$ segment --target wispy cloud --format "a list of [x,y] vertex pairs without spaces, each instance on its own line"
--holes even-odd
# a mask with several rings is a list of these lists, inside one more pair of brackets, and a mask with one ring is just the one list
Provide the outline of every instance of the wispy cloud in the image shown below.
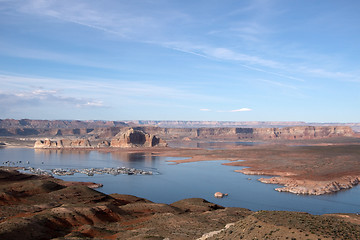
[[316,76],[322,78],[334,79],[338,80],[343,81],[360,82],[360,77],[351,73],[349,73],[338,71],[332,71],[321,68],[315,68],[309,67],[301,66],[300,65],[299,70],[313,76]]
[[228,112],[245,112],[252,111],[252,109],[248,108],[241,108],[239,109],[231,110]]
[[[122,8],[115,11],[101,3],[93,5],[86,1],[56,1],[30,0],[28,1],[15,1],[17,10],[24,13],[45,16],[87,27],[127,40],[154,44],[179,51],[218,61],[232,61],[247,69],[279,77],[297,81],[304,81],[304,75],[319,77],[326,77],[350,81],[360,81],[356,74],[344,73],[340,71],[334,72],[324,69],[308,66],[300,67],[292,65],[278,57],[266,55],[261,55],[259,51],[253,53],[245,48],[236,49],[229,46],[219,46],[215,44],[211,44],[206,39],[196,38],[184,38],[176,42],[171,39],[172,24],[180,20],[190,22],[191,18],[186,13],[172,9],[160,12],[146,9],[134,10],[131,5],[122,3]],[[258,41],[263,35],[274,32],[266,22],[265,16],[273,16],[282,12],[274,7],[272,1],[255,1],[250,4],[239,9],[235,9],[230,15],[235,15],[250,11],[255,18],[247,18],[239,22],[232,22],[223,30],[210,29],[209,33],[223,35],[225,31],[237,34],[247,42],[254,40]],[[21,49],[3,46],[1,52],[28,58],[43,59],[104,68],[117,68],[108,64],[100,64],[96,60],[92,61],[85,56],[68,55],[42,50]],[[262,42],[262,47],[270,48]],[[196,42],[187,39],[197,39]]]
[[28,106],[35,107],[43,105],[49,105],[60,106],[63,104],[70,106],[82,108],[83,107],[106,107],[102,101],[98,100],[81,98],[77,98],[66,96],[61,95],[58,91],[54,90],[40,89],[36,89],[32,91],[9,92],[5,92],[1,91],[0,96],[1,107],[3,110],[8,108],[19,107],[24,107]]
[[[288,66],[276,61],[264,59],[260,57],[256,56],[249,55],[237,52],[227,48],[221,48],[198,44],[194,44],[187,42],[157,42],[159,43],[151,42],[174,50],[184,52],[206,58],[218,61],[219,60],[233,61],[238,62],[239,66],[243,67],[250,70],[260,72],[296,81],[301,81],[301,82],[305,81],[301,78],[278,72],[276,70],[280,71],[284,69],[288,68]],[[268,70],[269,68],[274,70]]]
[[77,107],[104,107],[104,105],[103,101],[98,101],[94,100],[96,101],[89,101],[85,103],[80,104],[76,104]]
[[291,85],[285,84],[281,82],[275,81],[264,79],[260,79],[260,81],[271,85],[277,86],[282,88],[293,89],[295,90],[299,88],[298,87]]
[[200,111],[203,111],[208,112],[212,110],[208,109],[200,109]]
[[62,21],[70,22],[118,36],[122,38],[134,39],[147,36],[147,39],[157,34],[161,34],[163,30],[170,23],[181,20],[186,22],[189,17],[185,14],[172,9],[167,9],[167,11],[151,11],[151,6],[144,2],[142,8],[135,8],[131,3],[121,2],[121,8],[118,7],[119,3],[114,2],[91,4],[87,1],[72,1],[66,0],[56,1],[30,0],[25,2],[19,10],[26,13],[52,17]]
[[[77,98],[79,101],[78,106],[97,106],[106,105],[102,102],[105,99],[116,99],[116,102],[108,101],[107,105],[121,105],[125,102],[133,104],[135,103],[148,104],[161,102],[164,105],[172,105],[175,100],[192,99],[193,102],[225,102],[230,100],[223,97],[195,93],[185,85],[184,87],[164,84],[159,84],[129,81],[117,79],[88,79],[84,81],[76,79],[47,78],[39,77],[27,77],[4,74],[0,74],[0,81],[4,89],[21,89],[15,94],[23,94],[23,97],[30,96],[38,99],[54,97],[64,100],[65,95],[60,95],[66,92],[75,103]],[[90,99],[85,96],[96,96],[101,99]],[[51,85],[53,89],[46,89],[43,87]]]
[[212,56],[219,59],[236,61],[245,62],[249,64],[261,65],[262,66],[274,68],[282,68],[282,66],[280,63],[270,60],[265,59],[255,56],[235,52],[227,48],[210,48],[206,50],[205,49],[205,53],[210,56]]
[[[180,12],[172,12],[157,18],[158,12],[142,12],[142,14],[134,15],[132,11],[126,12],[126,4],[123,10],[119,12],[109,11],[103,11],[101,4],[96,8],[90,5],[86,2],[53,1],[31,0],[23,4],[20,10],[29,14],[41,15],[55,18],[59,20],[69,22],[105,32],[116,36],[134,41],[154,44],[195,55],[219,61],[232,61],[239,62],[241,66],[253,71],[257,71],[295,80],[299,79],[293,76],[268,70],[263,67],[268,68],[282,70],[286,68],[283,63],[271,59],[267,59],[260,56],[248,54],[244,52],[235,51],[227,47],[211,46],[204,42],[198,44],[191,42],[181,41],[177,42],[169,41],[170,23],[180,19],[188,21],[189,17],[185,14]],[[266,30],[256,22],[252,22],[248,23],[244,22],[230,28],[230,31],[237,32],[244,35],[251,36],[259,35]],[[28,51],[18,51],[18,54],[29,57],[59,60],[63,59],[64,62],[74,62],[74,60],[68,59],[64,56],[59,56],[46,53],[34,54]],[[83,65],[95,65],[83,58],[84,62]],[[262,4],[255,4],[257,9]],[[4,48],[8,50],[13,48]],[[71,8],[67,7],[71,4]]]

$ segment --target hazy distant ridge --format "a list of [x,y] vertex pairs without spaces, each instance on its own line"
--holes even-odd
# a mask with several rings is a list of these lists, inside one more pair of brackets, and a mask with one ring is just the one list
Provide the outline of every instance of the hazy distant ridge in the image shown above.
[[123,122],[119,121],[107,121],[89,120],[85,121],[75,120],[37,120],[23,119],[19,120],[13,119],[0,119],[0,128],[25,128],[42,129],[65,128],[89,128],[112,127],[120,127],[127,126],[127,124]]
[[115,127],[138,126],[155,126],[165,128],[200,128],[204,127],[208,128],[215,127],[232,127],[255,128],[269,128],[274,127],[278,128],[296,126],[350,126],[355,132],[360,132],[360,123],[311,123],[299,121],[222,121],[172,121],[138,120],[116,121],[90,120],[83,121],[77,120],[39,120],[23,119],[19,120],[13,119],[0,119],[0,128],[25,128],[42,129],[65,128],[94,128]]
[[348,126],[352,128],[355,132],[360,132],[360,123],[312,123],[300,121],[164,121],[142,120],[136,120],[132,121],[123,121],[129,125],[146,125],[162,127],[173,128],[193,128],[208,127],[206,128],[213,127],[233,127],[264,128],[275,127],[279,128],[283,127],[300,126]]

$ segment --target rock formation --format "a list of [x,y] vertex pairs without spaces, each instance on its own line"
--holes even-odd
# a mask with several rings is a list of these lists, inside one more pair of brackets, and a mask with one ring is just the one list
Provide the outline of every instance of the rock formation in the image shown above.
[[136,128],[148,133],[156,135],[164,139],[217,139],[228,139],[265,140],[302,140],[317,139],[335,137],[354,137],[355,134],[351,127],[345,126],[296,126],[280,128],[225,128],[221,127],[213,128],[165,128],[153,127],[147,126],[149,127],[140,127]]
[[[65,138],[76,136],[77,138],[100,139],[109,139],[127,130],[129,125],[136,126],[134,129],[143,131],[151,135],[155,135],[165,140],[198,139],[215,139],[219,140],[227,139],[232,140],[236,139],[255,140],[282,140],[315,139],[333,137],[357,137],[352,129],[360,128],[360,124],[339,124],[339,126],[332,124],[316,124],[309,126],[300,126],[299,124],[307,124],[300,122],[240,122],[237,125],[236,122],[195,122],[170,122],[157,122],[137,121],[130,123],[110,121],[69,121],[57,120],[52,121],[46,120],[30,120],[26,119],[20,120],[8,119],[0,120],[0,136],[10,136],[14,137],[25,136],[34,136],[52,138],[61,136]],[[145,124],[156,124],[152,126]]]
[[220,192],[216,192],[214,195],[215,198],[223,198],[224,196],[228,196],[228,195],[226,192],[225,194]]
[[136,130],[132,128],[129,129],[121,132],[116,135],[111,141],[110,146],[113,147],[127,148],[136,147],[152,147],[156,146],[165,147],[167,146],[167,143],[161,139],[154,135],[148,134],[140,130]]
[[68,139],[54,140],[46,139],[44,140],[37,140],[34,145],[34,148],[39,148],[37,149],[43,148],[41,149],[64,148],[90,148],[91,146],[90,141],[87,139],[78,139],[72,140]]
[[[110,142],[106,140],[99,142],[96,146],[97,148],[110,147],[128,148],[135,147],[156,147],[154,146],[166,147],[167,143],[163,140],[156,136],[151,134],[148,134],[140,130],[136,130],[131,128],[117,134]],[[77,148],[93,148],[89,140],[87,139],[75,139],[73,140],[69,139],[53,140],[47,139],[42,140],[37,140],[34,145],[34,148],[47,149]]]
[[260,177],[259,181],[265,183],[277,184],[284,185],[284,187],[277,188],[274,190],[281,192],[288,192],[296,194],[319,195],[337,192],[338,191],[351,188],[359,184],[360,180],[360,176],[345,176],[335,180],[324,181],[304,180],[300,180],[283,177],[261,178]]
[[319,126],[330,126],[334,127],[339,126],[347,126],[351,127],[355,131],[360,132],[360,123],[310,123],[298,121],[243,121],[239,122],[225,121],[147,121],[149,120],[143,121],[129,121],[124,123],[133,126],[154,126],[164,128],[178,128],[176,129],[185,128],[279,128],[301,126],[305,126],[309,125],[318,127]]
[[297,139],[315,139],[322,138],[344,136],[342,137],[353,136],[354,134],[353,130],[349,127],[343,126],[334,126],[336,127],[330,126],[323,127],[305,126],[298,126],[294,127],[274,128],[255,128],[253,132],[254,137],[257,137],[261,139],[284,139],[288,140]]

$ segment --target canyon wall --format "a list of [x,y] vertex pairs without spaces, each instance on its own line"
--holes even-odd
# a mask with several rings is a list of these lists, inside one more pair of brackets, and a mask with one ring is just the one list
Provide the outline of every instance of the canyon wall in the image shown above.
[[170,128],[148,127],[139,127],[137,128],[152,134],[155,134],[165,139],[181,139],[186,138],[195,139],[218,138],[224,138],[256,140],[273,140],[277,139],[282,140],[307,139],[315,139],[333,137],[352,137],[356,135],[350,127],[340,126],[335,127],[333,126],[320,127],[308,126],[295,126],[297,127],[273,128]]
[[342,126],[335,127],[331,126],[324,127],[304,126],[299,126],[295,127],[275,128],[254,128],[253,134],[255,138],[266,139],[284,139],[288,140],[297,139],[313,139],[333,137],[347,137],[354,136],[354,132],[350,127]]
[[[356,135],[350,126],[294,126],[278,128],[276,127],[267,128],[261,127],[256,128],[232,127],[211,127],[191,128],[187,127],[183,128],[173,128],[141,125],[132,128],[152,135],[156,135],[165,140],[200,139],[225,139],[264,140],[272,140],[315,139],[333,137],[356,137]],[[64,138],[84,138],[92,140],[99,140],[103,139],[110,140],[116,135],[129,129],[124,122],[104,121],[59,121],[37,120],[6,120],[0,120],[0,136],[18,137],[31,136],[29,137]],[[81,128],[74,128],[74,126],[88,126]],[[1,126],[11,126],[9,127],[1,128]],[[25,127],[14,127],[21,125]],[[179,124],[183,123],[181,120]]]
[[332,127],[341,126],[347,126],[352,128],[355,132],[360,132],[360,123],[319,123],[313,122],[291,121],[162,121],[140,120],[134,121],[125,121],[125,123],[131,126],[153,126],[165,128],[212,128],[216,127],[229,128],[279,128],[301,126],[313,126],[317,127],[322,126],[334,126]]

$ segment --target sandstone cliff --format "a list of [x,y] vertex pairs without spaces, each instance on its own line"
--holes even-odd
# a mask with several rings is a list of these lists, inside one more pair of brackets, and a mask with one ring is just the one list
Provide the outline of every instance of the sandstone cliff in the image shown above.
[[34,148],[50,149],[55,148],[90,148],[91,146],[90,141],[87,139],[77,139],[73,140],[67,139],[63,139],[54,141],[49,139],[44,139],[46,140],[37,140],[34,145]]
[[[317,139],[335,137],[357,137],[351,127],[347,126],[297,126],[278,128],[262,128],[222,127],[200,128],[164,128],[152,126],[133,127],[133,129],[145,132],[151,135],[155,135],[164,140],[199,139],[228,140],[247,140],[251,141],[255,140],[302,140]],[[25,136],[33,136],[51,138],[57,138],[60,136],[64,138],[71,138],[75,136],[78,138],[84,138],[92,140],[99,139],[104,140],[113,138],[116,135],[125,131],[130,128],[121,126],[111,127],[79,128],[71,128],[75,124],[69,124],[69,128],[31,128],[26,125],[26,127],[16,127],[0,128],[0,136],[10,136],[14,137]],[[31,126],[37,126],[35,123]]]
[[143,121],[136,120],[134,121],[130,121],[124,122],[131,126],[155,126],[165,128],[212,128],[216,127],[227,128],[281,128],[286,127],[305,126],[307,125],[319,127],[320,126],[330,126],[334,127],[339,126],[346,126],[350,127],[355,131],[360,132],[360,123],[311,123],[296,121],[242,121],[238,122],[230,121],[147,121],[149,120]]
[[161,139],[154,135],[148,134],[140,130],[136,130],[132,128],[129,129],[125,131],[122,131],[115,136],[111,141],[110,146],[113,147],[127,148],[136,147],[152,147],[157,146],[166,147],[167,143]]
[[311,126],[301,126],[278,128],[164,128],[147,126],[149,127],[138,127],[137,129],[159,136],[165,139],[181,139],[185,138],[196,139],[216,138],[231,139],[263,140],[285,140],[308,139],[314,139],[334,137],[352,137],[356,135],[351,128],[346,126],[321,126],[317,127]]
[[342,137],[353,136],[354,134],[353,130],[349,127],[343,126],[334,126],[336,127],[330,126],[323,127],[305,126],[295,126],[297,127],[274,128],[253,128],[253,135],[255,138],[266,139],[285,139],[289,140],[296,139],[315,139],[322,138],[344,136]]

